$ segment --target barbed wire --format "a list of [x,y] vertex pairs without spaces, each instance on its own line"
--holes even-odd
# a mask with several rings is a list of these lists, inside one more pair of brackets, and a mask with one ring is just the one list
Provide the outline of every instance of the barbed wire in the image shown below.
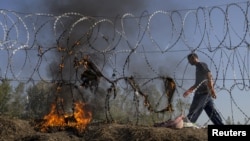
[[[85,71],[84,66],[85,62],[83,58],[87,55],[101,73],[102,80],[112,87],[110,88],[118,87],[129,93],[133,91],[133,87],[124,81],[132,75],[141,90],[143,90],[152,85],[157,85],[156,87],[161,93],[160,97],[165,96],[164,89],[160,78],[165,77],[172,77],[177,86],[177,100],[181,100],[180,93],[194,80],[192,67],[190,68],[186,59],[186,55],[192,51],[198,52],[200,57],[208,63],[213,73],[217,90],[227,90],[230,96],[232,103],[244,117],[249,119],[249,115],[236,101],[232,95],[233,91],[248,91],[250,85],[249,64],[249,15],[248,10],[249,6],[249,2],[243,3],[235,3],[219,6],[205,7],[201,7],[194,9],[167,11],[160,10],[156,11],[151,14],[146,11],[139,16],[128,13],[115,17],[89,16],[79,13],[71,12],[58,15],[39,13],[21,13],[4,9],[0,9],[0,34],[1,76],[14,82],[34,83],[36,81],[43,81],[49,83],[59,82],[62,84],[82,85],[82,81],[81,74]],[[106,110],[109,110],[111,105],[109,104],[110,94],[106,97]],[[161,103],[168,104],[164,101],[159,100],[155,106]],[[137,113],[139,104],[135,102],[137,106]],[[235,113],[231,111],[232,118]]]

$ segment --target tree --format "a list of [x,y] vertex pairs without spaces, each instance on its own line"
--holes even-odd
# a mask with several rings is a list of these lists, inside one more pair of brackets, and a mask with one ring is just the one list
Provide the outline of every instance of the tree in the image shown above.
[[9,110],[9,114],[12,116],[17,117],[21,117],[25,110],[25,104],[24,89],[24,85],[25,87],[24,83],[19,83],[17,87],[16,87],[14,91],[11,95],[11,96],[8,108]]
[[2,113],[6,113],[8,110],[8,103],[10,99],[10,95],[12,90],[12,88],[8,80],[2,80],[2,83],[0,85],[0,114]]
[[29,116],[33,117],[34,118],[40,118],[45,115],[49,108],[50,108],[50,103],[49,105],[48,100],[50,92],[50,88],[48,84],[41,81],[36,84],[36,85],[28,87],[27,91],[28,103],[27,108]]

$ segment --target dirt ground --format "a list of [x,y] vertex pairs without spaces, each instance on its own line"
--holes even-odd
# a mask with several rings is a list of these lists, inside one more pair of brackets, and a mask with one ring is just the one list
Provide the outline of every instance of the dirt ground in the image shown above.
[[34,122],[30,121],[0,116],[0,141],[119,141],[179,141],[207,141],[207,129],[205,128],[197,129],[193,128],[189,128],[175,129],[163,127],[153,127],[139,126],[119,124],[111,123],[113,124],[101,123],[92,123],[88,125],[84,132],[79,133],[72,129],[68,130],[48,132],[44,133],[37,131],[34,127]]

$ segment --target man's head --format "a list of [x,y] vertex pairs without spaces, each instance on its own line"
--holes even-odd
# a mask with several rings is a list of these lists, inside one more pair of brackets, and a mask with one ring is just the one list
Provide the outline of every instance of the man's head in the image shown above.
[[187,57],[189,62],[191,65],[195,65],[198,61],[198,55],[195,53],[190,53]]

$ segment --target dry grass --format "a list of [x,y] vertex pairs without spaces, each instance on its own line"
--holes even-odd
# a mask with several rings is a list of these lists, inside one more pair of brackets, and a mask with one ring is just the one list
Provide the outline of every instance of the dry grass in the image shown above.
[[35,130],[33,126],[30,121],[23,120],[0,116],[0,140],[3,141],[59,141],[57,140],[64,141],[123,141],[207,141],[207,129],[196,129],[190,128],[174,129],[162,127],[143,126],[139,126],[120,124],[108,124],[104,123],[94,124],[90,124],[86,130],[82,133],[78,133],[74,130],[54,131],[50,133],[43,133]]

